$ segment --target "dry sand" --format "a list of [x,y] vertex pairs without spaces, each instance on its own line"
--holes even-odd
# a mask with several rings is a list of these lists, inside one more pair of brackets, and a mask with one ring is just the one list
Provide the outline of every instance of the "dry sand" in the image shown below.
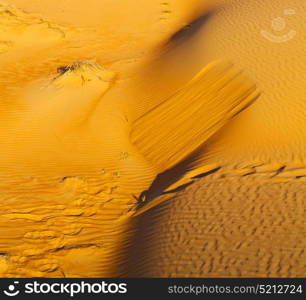
[[306,85],[305,24],[306,5],[304,0],[243,0],[227,0],[205,1],[196,0],[164,1],[150,0],[142,7],[137,0],[43,0],[10,0],[0,4],[0,140],[1,144],[0,203],[0,273],[2,277],[30,277],[175,276],[217,277],[240,276],[246,277],[303,276],[306,270],[305,241],[305,177],[306,173],[305,150],[305,89]]

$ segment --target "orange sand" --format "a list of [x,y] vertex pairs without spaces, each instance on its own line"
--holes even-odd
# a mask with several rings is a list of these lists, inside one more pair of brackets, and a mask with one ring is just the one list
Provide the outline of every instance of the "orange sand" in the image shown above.
[[[30,277],[174,276],[219,277],[235,276],[292,277],[304,276],[306,270],[305,237],[305,177],[306,173],[305,150],[305,89],[306,85],[305,20],[306,5],[304,0],[273,0],[263,6],[259,0],[172,0],[166,1],[148,0],[143,7],[135,0],[10,0],[6,3],[0,2],[0,132],[1,152],[0,193],[1,197],[0,230],[0,273],[2,277]],[[276,20],[271,29],[271,20],[277,17],[285,18]]]

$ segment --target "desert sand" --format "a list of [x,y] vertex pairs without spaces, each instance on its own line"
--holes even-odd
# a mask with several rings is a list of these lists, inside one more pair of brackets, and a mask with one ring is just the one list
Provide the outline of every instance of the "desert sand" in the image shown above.
[[145,6],[134,0],[10,0],[0,3],[0,140],[1,146],[0,167],[0,277],[115,277],[119,276],[164,277],[303,277],[306,270],[306,209],[306,155],[305,108],[306,82],[305,25],[306,5],[304,0],[210,0],[171,0],[167,1],[147,0]]

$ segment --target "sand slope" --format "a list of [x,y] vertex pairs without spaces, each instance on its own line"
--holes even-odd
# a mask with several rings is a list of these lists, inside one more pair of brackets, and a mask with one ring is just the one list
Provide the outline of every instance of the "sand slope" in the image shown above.
[[[262,93],[260,97],[253,105],[224,127],[195,153],[193,158],[177,166],[155,181],[145,196],[151,203],[140,208],[135,219],[135,233],[128,253],[135,253],[137,244],[144,244],[141,253],[132,256],[127,253],[127,261],[131,263],[125,274],[140,276],[253,277],[302,277],[306,270],[305,245],[305,176],[306,172],[305,153],[305,126],[306,122],[305,107],[305,67],[306,57],[304,49],[305,41],[305,5],[303,1],[271,1],[263,6],[257,1],[219,1],[217,8],[197,34],[179,49],[174,51],[182,61],[188,56],[187,51],[192,49],[195,58],[204,63],[216,58],[225,57],[242,67],[255,81]],[[283,43],[273,43],[260,34],[263,29],[273,31],[270,21],[279,16],[285,17],[287,27],[273,34],[280,36],[293,29],[297,32],[295,38]],[[174,173],[186,171],[182,178],[166,188],[167,195],[158,197],[162,192],[158,185]],[[295,9],[295,14],[284,15],[284,11],[290,8]]]

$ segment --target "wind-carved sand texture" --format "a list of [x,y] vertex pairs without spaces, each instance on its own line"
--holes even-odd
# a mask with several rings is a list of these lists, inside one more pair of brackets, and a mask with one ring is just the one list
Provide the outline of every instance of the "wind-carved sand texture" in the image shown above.
[[305,151],[305,89],[306,85],[305,20],[306,5],[304,0],[274,0],[264,5],[258,0],[219,0],[213,1],[191,0],[147,1],[144,7],[135,0],[116,1],[110,0],[11,0],[6,3],[0,2],[0,141],[1,145],[0,166],[0,273],[2,277],[101,277],[105,276],[184,277],[302,277],[306,272],[305,179],[306,172]]

